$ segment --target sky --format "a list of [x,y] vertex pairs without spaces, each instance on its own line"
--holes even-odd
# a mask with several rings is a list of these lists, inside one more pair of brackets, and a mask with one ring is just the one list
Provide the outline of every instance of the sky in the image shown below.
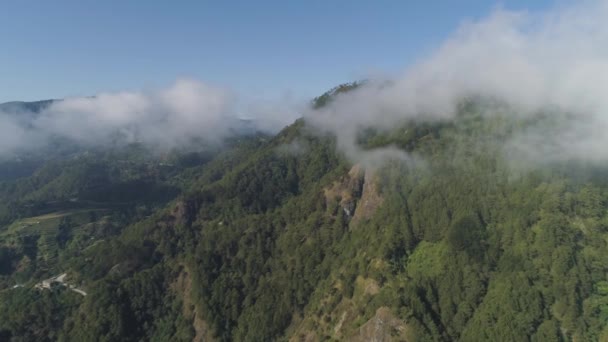
[[[118,143],[140,142],[159,150],[196,147],[201,141],[219,143],[238,131],[255,129],[272,135],[302,116],[312,131],[336,135],[338,148],[354,161],[373,167],[388,159],[411,160],[416,157],[390,146],[371,150],[359,146],[360,129],[391,130],[406,123],[456,119],[463,99],[478,99],[482,116],[534,118],[533,124],[513,133],[508,142],[499,142],[501,150],[520,164],[575,160],[608,163],[608,98],[605,94],[608,78],[608,0],[542,2],[490,1],[429,2],[393,1],[266,1],[173,3],[165,2],[87,2],[20,1],[0,5],[0,40],[4,48],[0,54],[0,101],[63,98],[30,116],[4,105],[0,117],[0,156],[11,158],[46,146],[57,137],[84,146],[114,146]],[[310,99],[341,83],[362,79],[370,80],[355,90],[338,96],[321,109],[310,108]],[[536,118],[540,112],[554,116],[551,126]]]
[[0,102],[19,100],[24,101],[94,95],[101,92],[132,91],[163,88],[180,78],[190,78],[233,90],[245,97],[271,99],[287,96],[311,98],[338,84],[378,74],[393,73],[417,62],[439,46],[462,23],[485,17],[498,7],[510,10],[542,11],[557,4],[552,1],[355,1],[145,1],[70,1],[66,0],[42,1],[0,1]]

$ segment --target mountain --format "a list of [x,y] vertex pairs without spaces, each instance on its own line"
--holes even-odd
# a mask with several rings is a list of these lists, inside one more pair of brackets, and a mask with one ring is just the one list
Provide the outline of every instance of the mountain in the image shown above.
[[38,113],[43,110],[59,100],[42,100],[40,101],[27,102],[17,101],[2,103],[0,103],[0,112],[11,113],[27,113],[29,112],[34,113]]
[[[460,107],[454,120],[429,123],[406,122],[388,131],[366,131],[358,140],[365,151],[391,146],[416,157],[412,162],[389,158],[374,166],[345,158],[332,135],[316,133],[304,117],[273,136],[251,135],[236,137],[220,148],[192,153],[173,151],[159,156],[138,145],[45,161],[30,174],[0,181],[0,340],[124,341],[139,340],[172,341],[320,341],[324,340],[467,341],[588,341],[608,339],[608,211],[608,174],[605,166],[554,163],[525,168],[516,166],[499,149],[528,122],[523,118],[481,116],[474,101]],[[344,86],[319,97],[313,105],[321,109],[337,95],[356,87]]]

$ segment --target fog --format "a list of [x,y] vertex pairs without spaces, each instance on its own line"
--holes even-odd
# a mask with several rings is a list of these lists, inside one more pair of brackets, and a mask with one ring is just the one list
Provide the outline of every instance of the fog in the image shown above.
[[[341,95],[323,110],[307,112],[307,118],[316,128],[333,133],[338,137],[338,144],[349,157],[356,160],[372,160],[380,158],[387,151],[363,151],[356,143],[356,132],[363,127],[389,129],[408,120],[431,121],[452,119],[461,100],[470,97],[493,99],[508,104],[512,115],[533,115],[539,112],[554,113],[566,121],[556,127],[530,127],[518,134],[504,147],[520,151],[520,156],[534,160],[540,157],[546,160],[581,159],[599,161],[608,161],[608,135],[604,133],[608,127],[608,23],[608,2],[584,2],[573,7],[559,7],[543,13],[516,12],[498,9],[485,18],[475,22],[466,22],[434,51],[396,77],[369,82],[355,91]],[[409,158],[404,152],[392,151],[392,157]],[[489,106],[485,111],[485,115],[493,115],[496,111]]]
[[208,85],[199,81],[181,78],[168,88],[154,91],[102,93],[92,97],[67,98],[53,103],[36,114],[9,111],[0,114],[0,155],[41,148],[52,138],[62,138],[77,144],[94,147],[124,143],[138,142],[154,148],[165,149],[186,146],[195,142],[220,143],[225,138],[231,135],[253,130],[272,133],[294,121],[297,116],[296,105],[286,101],[246,103],[235,94],[227,89]]
[[[169,148],[188,144],[194,141],[220,142],[232,133],[252,127],[272,134],[302,115],[315,130],[336,135],[339,148],[351,159],[372,164],[387,158],[411,160],[411,156],[391,146],[364,152],[355,141],[360,128],[390,129],[408,120],[428,121],[453,119],[461,99],[475,97],[494,99],[507,104],[514,115],[529,116],[539,112],[558,113],[564,121],[559,125],[550,127],[532,126],[518,133],[505,147],[530,160],[557,160],[572,159],[608,162],[608,95],[608,2],[583,2],[571,7],[560,6],[545,12],[520,12],[497,9],[479,21],[465,22],[432,52],[397,75],[383,79],[374,79],[356,90],[341,95],[321,110],[305,109],[298,101],[247,102],[230,90],[187,79],[178,80],[168,88],[159,90],[97,94],[93,97],[69,98],[54,103],[28,121],[16,113],[0,113],[0,155],[43,146],[52,137],[66,138],[79,144],[97,146],[117,142],[140,142],[155,147]],[[496,111],[489,106],[484,115],[492,116]]]

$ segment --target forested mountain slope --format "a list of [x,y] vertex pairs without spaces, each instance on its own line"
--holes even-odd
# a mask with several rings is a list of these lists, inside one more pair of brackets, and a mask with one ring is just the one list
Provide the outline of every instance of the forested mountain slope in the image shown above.
[[[505,142],[530,120],[507,115],[483,117],[475,101],[463,105],[453,120],[428,123],[407,122],[386,132],[363,131],[359,141],[364,150],[391,145],[413,157],[406,161],[388,158],[378,165],[363,165],[342,155],[333,136],[315,133],[304,117],[274,136],[252,136],[236,139],[221,150],[194,156],[173,155],[179,162],[124,156],[125,164],[116,165],[116,157],[51,161],[27,176],[0,182],[4,226],[0,232],[0,339],[87,341],[191,340],[248,341],[398,340],[413,341],[587,341],[608,339],[608,211],[608,170],[604,165],[561,162],[521,166],[502,151]],[[68,282],[87,292],[85,297],[62,285],[48,291],[34,288],[35,283],[66,271]],[[316,106],[323,107],[338,93],[353,88],[347,84],[317,99]]]

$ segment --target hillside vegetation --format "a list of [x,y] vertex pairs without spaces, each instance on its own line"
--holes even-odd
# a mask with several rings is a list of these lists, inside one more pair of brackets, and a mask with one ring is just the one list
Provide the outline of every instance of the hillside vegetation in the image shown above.
[[[29,164],[5,177],[0,185],[0,340],[27,341],[273,341],[379,340],[410,341],[589,341],[608,340],[608,167],[602,164],[540,163],[523,167],[504,153],[504,143],[531,120],[509,115],[484,116],[475,100],[463,104],[454,120],[431,123],[408,122],[387,132],[369,130],[361,134],[360,143],[366,149],[393,145],[415,157],[409,162],[388,159],[372,168],[346,159],[336,147],[334,136],[316,134],[302,118],[273,137],[258,135],[236,138],[221,148],[198,153],[172,152],[159,157],[136,147],[110,152],[95,151],[54,158],[34,167]],[[69,282],[87,291],[86,297],[65,289],[35,290],[34,283],[67,271]],[[315,107],[321,107],[358,85],[345,85],[316,99]]]

